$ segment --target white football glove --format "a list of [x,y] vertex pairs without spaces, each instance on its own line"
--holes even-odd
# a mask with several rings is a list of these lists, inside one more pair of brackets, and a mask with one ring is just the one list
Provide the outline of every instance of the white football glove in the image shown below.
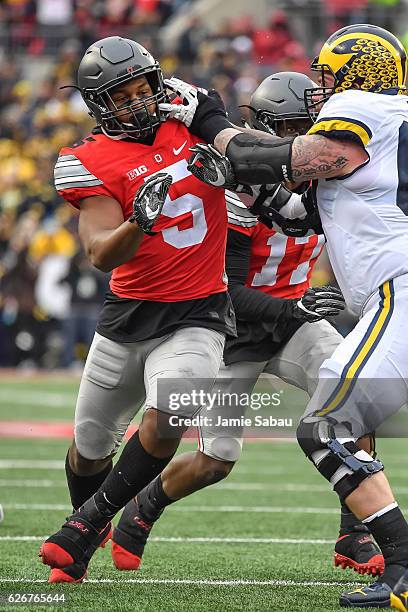
[[175,119],[183,123],[186,127],[190,127],[194,117],[197,107],[199,103],[198,98],[198,89],[191,85],[179,79],[173,77],[170,79],[165,79],[164,82],[167,87],[179,95],[183,100],[183,104],[160,103],[159,108],[162,112],[167,113],[169,118]]

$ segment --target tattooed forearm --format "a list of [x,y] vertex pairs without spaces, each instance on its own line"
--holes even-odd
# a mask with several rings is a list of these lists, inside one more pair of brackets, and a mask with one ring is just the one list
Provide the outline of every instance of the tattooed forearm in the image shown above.
[[307,135],[295,138],[292,148],[292,152],[291,163],[293,180],[300,181],[322,178],[331,178],[348,174],[361,165],[366,161],[367,155],[364,150],[355,143],[332,140],[323,136],[315,135]]
[[255,129],[249,128],[239,127],[232,124],[232,128],[227,128],[218,133],[214,141],[214,145],[220,153],[225,154],[228,145],[232,138],[238,134],[243,133],[251,135],[265,142],[269,140],[272,142],[276,142],[277,137],[260,131]]
[[214,145],[221,154],[225,155],[226,150],[228,145],[232,138],[241,132],[241,129],[230,128],[226,128],[217,134],[214,141]]

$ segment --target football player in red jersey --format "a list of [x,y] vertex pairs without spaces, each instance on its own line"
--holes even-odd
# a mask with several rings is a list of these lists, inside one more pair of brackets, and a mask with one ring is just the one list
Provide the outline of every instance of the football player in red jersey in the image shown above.
[[[237,317],[238,337],[228,339],[225,346],[224,359],[214,389],[227,397],[237,391],[249,397],[261,373],[272,374],[312,395],[316,387],[319,367],[335,350],[343,338],[320,314],[302,312],[292,305],[311,294],[310,281],[313,268],[324,246],[324,235],[307,231],[311,226],[321,230],[312,213],[303,221],[289,223],[287,236],[272,228],[269,218],[263,219],[270,227],[260,222],[241,202],[236,193],[226,192],[229,225],[226,260],[229,288]],[[222,406],[216,403],[211,410],[211,424],[204,420],[199,428],[199,451],[174,458],[159,476],[128,503],[112,536],[112,557],[117,568],[124,570],[138,569],[151,527],[168,504],[227,476],[240,456],[242,447],[243,427],[218,425],[218,419],[240,418],[246,410],[240,405]],[[305,134],[312,125],[303,102],[304,90],[315,85],[307,76],[297,73],[276,73],[265,79],[253,94],[250,104],[250,127],[283,136]],[[340,530],[334,556],[335,564],[343,568],[350,567],[361,573],[380,573],[383,567],[383,557],[367,528],[342,503]]]
[[[118,511],[126,496],[130,499],[141,489],[140,482],[146,475],[147,469],[160,471],[159,458],[152,453],[143,455],[140,451],[141,434],[146,428],[146,415],[142,424],[143,431],[139,433],[138,446],[132,445],[133,439],[129,442],[122,456],[125,460],[120,459],[115,468],[93,497],[84,504],[79,511],[72,516],[58,533],[48,539],[42,549],[43,560],[54,568],[51,574],[51,581],[81,581],[85,574],[88,563],[96,547],[106,535],[109,519]],[[342,305],[335,293],[324,290],[320,293],[309,292],[308,301],[295,299],[289,300],[268,300],[268,304],[262,304],[274,311],[274,317],[275,323],[279,318],[279,323],[284,330],[289,319],[297,318],[301,321],[307,320],[311,317],[313,321],[320,320],[328,311],[334,313],[341,309]],[[67,464],[67,472],[74,507],[74,496],[75,490],[85,498],[95,489],[110,468],[108,461],[96,459],[90,460],[80,455],[77,447],[80,433],[85,432],[89,422],[79,423],[81,412],[77,408],[77,421],[75,446],[71,449]],[[192,472],[198,476],[198,481],[193,482],[190,491],[184,487],[179,497],[213,482],[220,478],[220,469],[228,471],[232,466],[232,460],[223,461],[220,456],[214,456],[198,452],[195,457],[190,457],[186,463],[192,462]],[[131,500],[125,510],[115,537],[114,556],[116,564],[124,569],[127,563],[138,561],[137,556],[132,550],[132,546],[126,548],[127,544],[120,535],[125,532],[121,528],[135,516],[134,505]],[[83,393],[82,400],[88,399],[90,404],[96,401],[92,424],[95,438],[88,439],[85,452],[89,455],[92,444],[100,444],[107,435],[107,430],[112,432],[98,413],[100,397],[91,396],[87,398]],[[75,162],[67,166],[81,166],[79,174],[71,176],[57,174],[57,179],[73,178],[69,183],[75,183],[75,176],[86,177],[78,182],[88,182],[93,187],[101,188],[100,183],[94,182],[100,180],[92,168],[85,165],[84,160],[74,159],[63,159],[57,169],[66,168],[66,162]],[[93,382],[103,387],[105,382],[100,374],[105,374],[104,365],[107,370],[114,355],[101,352],[95,358],[97,372]],[[154,479],[153,484],[153,496],[163,507],[178,496],[170,498],[163,489],[161,479]],[[88,474],[86,479],[73,472],[71,460],[71,456],[79,460],[81,466],[90,467],[97,472],[93,481]],[[116,103],[106,100],[106,108],[111,109],[115,103],[115,109],[108,119],[112,120],[112,116],[116,119],[121,110],[117,110]],[[189,107],[177,111],[177,116],[188,122]],[[140,117],[134,119],[127,113],[123,113],[122,118],[126,119],[126,124],[132,119],[131,124],[136,122]],[[143,166],[138,166],[131,174],[132,178],[143,172]],[[120,128],[114,127],[111,136],[121,137]],[[106,331],[106,327],[99,327],[102,337],[109,337]],[[83,400],[85,416],[89,416],[89,408]],[[116,374],[120,380],[120,375],[111,367],[108,375]],[[137,207],[133,206],[135,215],[140,218],[140,212]],[[129,415],[132,410],[132,416],[136,410],[133,406],[126,415],[130,419]],[[167,111],[170,107],[166,103],[160,107]],[[169,455],[161,459],[166,464],[169,460]],[[119,440],[124,433],[120,431],[118,436]],[[125,429],[129,421],[128,419],[122,428]],[[156,458],[152,468],[152,456]],[[206,120],[201,113],[201,122]],[[327,297],[331,307],[327,308]],[[138,469],[132,469],[136,462]],[[154,229],[158,228],[160,224],[155,224]],[[144,105],[151,104],[149,99]],[[123,391],[129,394],[129,388]],[[161,411],[166,412],[167,405]],[[144,522],[139,520],[139,527]],[[93,71],[91,77],[98,73]],[[112,499],[119,500],[113,504]],[[334,304],[330,302],[330,298],[334,300]],[[151,117],[147,123],[151,124]],[[127,468],[127,475],[123,474]],[[193,124],[189,129],[194,129]],[[134,301],[137,297],[133,294]],[[173,442],[172,449],[176,446]],[[150,206],[150,210],[155,207]]]
[[[184,124],[171,118],[166,110],[169,102],[160,67],[148,51],[134,41],[115,36],[98,41],[87,50],[78,68],[78,88],[97,124],[96,129],[79,143],[61,150],[55,169],[55,185],[61,196],[79,210],[79,233],[89,260],[99,269],[112,272],[110,286],[82,377],[75,413],[75,437],[66,459],[66,472],[73,508],[77,510],[84,505],[84,512],[75,512],[61,530],[62,538],[54,537],[47,540],[41,551],[43,561],[52,567],[50,582],[83,580],[92,552],[109,537],[110,518],[163,469],[176,451],[183,429],[167,428],[170,413],[168,391],[172,387],[181,392],[191,392],[200,378],[203,390],[210,391],[220,366],[226,334],[235,335],[235,320],[224,273],[227,220],[224,191],[206,185],[192,176],[187,167],[190,147],[202,141],[199,127],[184,113]],[[145,411],[139,430],[130,440],[113,470],[112,461],[130,422],[144,404]],[[192,416],[201,406],[184,406],[184,415]]]

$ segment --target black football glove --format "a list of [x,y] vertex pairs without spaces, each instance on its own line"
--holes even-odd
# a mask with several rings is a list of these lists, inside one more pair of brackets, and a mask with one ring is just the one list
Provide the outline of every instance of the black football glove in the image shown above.
[[267,218],[271,210],[278,211],[287,204],[293,193],[286,188],[282,183],[276,183],[272,184],[262,185],[257,189],[258,194],[250,209],[256,216],[264,216]]
[[203,182],[213,186],[227,189],[252,195],[252,190],[249,186],[237,184],[231,164],[227,157],[218,152],[218,151],[213,145],[200,143],[189,148],[193,154],[189,159],[187,167],[190,172],[197,178]]
[[302,297],[297,301],[294,300],[294,310],[293,314],[295,318],[310,322],[315,322],[328,317],[337,316],[345,307],[345,302],[341,291],[337,288],[328,285],[326,286],[309,288]]
[[143,232],[149,235],[155,235],[152,229],[157,219],[160,215],[166,199],[170,185],[172,184],[172,176],[165,173],[159,173],[147,179],[145,183],[138,190],[135,195],[133,202],[133,213],[128,220],[137,224]]
[[280,183],[277,184],[265,185],[260,188],[259,194],[254,203],[249,210],[258,216],[260,221],[268,227],[286,235],[294,237],[300,237],[309,236],[315,234],[323,234],[323,230],[317,206],[314,188],[311,186],[301,195],[301,201],[307,214],[303,218],[287,219],[278,212],[287,204],[293,193],[287,189]]
[[307,237],[318,234],[323,234],[323,230],[318,212],[317,211],[311,214],[307,214],[303,219],[298,218],[292,219],[287,219],[272,209],[271,209],[269,213],[259,216],[259,221],[271,229],[288,236],[295,237]]

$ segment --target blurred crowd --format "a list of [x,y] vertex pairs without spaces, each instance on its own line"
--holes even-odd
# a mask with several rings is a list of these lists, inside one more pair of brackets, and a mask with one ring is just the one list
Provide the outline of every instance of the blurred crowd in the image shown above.
[[[172,18],[187,10],[194,0],[2,0],[0,7],[0,367],[76,367],[85,357],[109,278],[88,265],[79,245],[76,212],[60,199],[53,186],[53,168],[59,148],[80,140],[93,126],[78,91],[61,86],[75,83],[76,68],[85,49],[96,39],[113,34],[129,36],[147,47],[160,60],[165,76],[175,75],[197,85],[216,88],[222,95],[233,121],[240,122],[240,106],[248,103],[250,95],[264,77],[272,72],[284,70],[307,72],[315,50],[331,31],[349,23],[370,21],[389,28],[402,36],[406,4],[400,0],[289,0],[270,12],[269,20],[260,28],[251,15],[223,20],[215,32],[196,16],[189,17],[186,27],[170,45],[161,38],[162,29]],[[316,280],[319,284],[329,281],[331,272],[326,259],[318,268]]]

